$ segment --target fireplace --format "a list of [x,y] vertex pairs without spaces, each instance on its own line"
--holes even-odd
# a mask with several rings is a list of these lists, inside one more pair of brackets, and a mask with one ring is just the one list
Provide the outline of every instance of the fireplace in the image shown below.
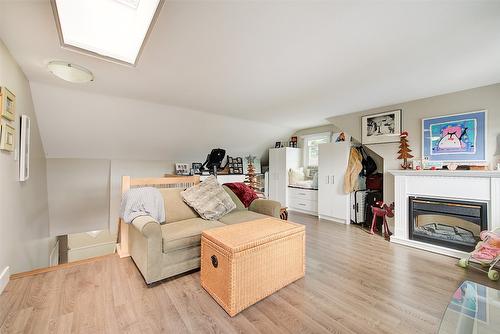
[[409,196],[409,239],[468,252],[472,251],[479,240],[480,231],[487,229],[487,203],[483,202],[475,202]]

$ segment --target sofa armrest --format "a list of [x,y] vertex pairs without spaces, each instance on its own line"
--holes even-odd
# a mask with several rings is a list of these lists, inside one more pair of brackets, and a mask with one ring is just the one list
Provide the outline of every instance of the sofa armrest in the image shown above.
[[270,216],[277,218],[280,218],[280,213],[281,205],[279,202],[271,200],[263,199],[255,199],[250,205],[248,209],[251,211],[262,214]]
[[149,238],[161,236],[161,229],[160,225],[155,219],[150,216],[139,216],[134,219],[131,224],[143,235],[147,238]]

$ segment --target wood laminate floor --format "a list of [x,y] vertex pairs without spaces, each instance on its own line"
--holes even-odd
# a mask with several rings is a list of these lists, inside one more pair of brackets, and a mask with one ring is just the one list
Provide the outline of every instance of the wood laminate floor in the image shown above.
[[199,285],[199,271],[147,287],[131,259],[120,259],[116,256],[106,257],[93,262],[27,277],[12,280],[0,298],[0,333],[248,333],[436,333],[441,318],[452,294],[462,280],[469,279],[498,289],[500,284],[489,281],[484,274],[457,268],[455,259],[389,243],[378,236],[372,236],[357,227],[322,221],[302,214],[290,214],[290,220],[305,224],[307,231],[307,268],[306,277],[288,286],[231,319]]

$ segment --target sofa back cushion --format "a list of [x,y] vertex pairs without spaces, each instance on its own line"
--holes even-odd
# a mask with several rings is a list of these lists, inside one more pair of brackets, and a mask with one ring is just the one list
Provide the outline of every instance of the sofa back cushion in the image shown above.
[[180,194],[184,189],[180,188],[163,188],[159,189],[164,199],[164,202],[166,214],[166,223],[170,223],[193,218],[199,218],[199,215],[188,205],[184,202]]
[[223,185],[224,190],[226,191],[236,206],[235,210],[247,210],[244,205],[241,201],[232,190],[227,187],[228,186]]

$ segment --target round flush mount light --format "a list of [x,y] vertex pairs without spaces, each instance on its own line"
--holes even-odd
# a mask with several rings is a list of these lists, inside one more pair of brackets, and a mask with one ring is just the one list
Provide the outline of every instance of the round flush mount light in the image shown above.
[[50,61],[47,66],[50,72],[59,78],[69,82],[76,83],[85,83],[89,82],[94,81],[94,77],[91,71],[81,66],[62,61]]

